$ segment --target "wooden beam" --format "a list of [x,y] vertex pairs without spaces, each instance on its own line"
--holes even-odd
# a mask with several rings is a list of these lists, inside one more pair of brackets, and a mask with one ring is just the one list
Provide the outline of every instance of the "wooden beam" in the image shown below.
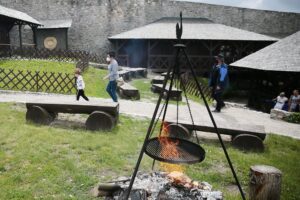
[[150,40],[147,40],[147,68],[150,68]]
[[22,29],[21,31],[22,27],[22,24],[20,24],[18,25],[19,29],[19,35],[20,47],[21,51],[23,47],[22,44]]
[[68,50],[68,30],[67,28],[65,34],[66,32],[66,50]]
[[35,46],[36,49],[37,47],[37,40],[36,33],[37,27],[35,26],[30,27],[32,28],[33,36],[33,42]]

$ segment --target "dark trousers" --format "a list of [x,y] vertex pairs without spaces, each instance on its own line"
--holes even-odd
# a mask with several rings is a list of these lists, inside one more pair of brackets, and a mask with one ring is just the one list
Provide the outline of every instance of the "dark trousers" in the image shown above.
[[116,91],[117,87],[117,82],[115,81],[109,81],[108,85],[107,86],[106,90],[113,100],[114,102],[118,102]]
[[225,106],[225,104],[223,100],[222,101],[222,96],[223,90],[218,90],[214,92],[214,96],[213,96],[217,103],[216,108],[217,111],[221,111],[221,108]]
[[88,97],[85,96],[84,90],[77,90],[76,100],[78,101],[81,95],[86,101],[89,101]]

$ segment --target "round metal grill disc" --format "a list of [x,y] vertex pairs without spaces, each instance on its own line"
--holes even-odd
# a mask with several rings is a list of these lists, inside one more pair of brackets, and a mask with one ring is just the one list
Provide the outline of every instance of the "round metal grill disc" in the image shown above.
[[[177,164],[175,163],[195,163],[202,162],[205,158],[205,152],[203,148],[201,146],[186,140],[172,137],[157,137],[149,139],[146,143],[146,146],[145,153],[152,158],[159,161],[164,162]],[[164,146],[163,142],[160,142],[165,139],[168,140],[173,143],[176,143],[175,149],[172,150],[172,152],[166,152],[166,150],[163,150]],[[173,156],[175,151],[176,156]]]

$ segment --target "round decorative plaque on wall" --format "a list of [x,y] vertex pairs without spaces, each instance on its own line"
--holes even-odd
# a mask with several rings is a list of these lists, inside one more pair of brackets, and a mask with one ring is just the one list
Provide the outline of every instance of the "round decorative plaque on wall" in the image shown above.
[[57,39],[54,37],[46,37],[44,40],[44,47],[50,50],[52,50],[56,48],[57,44]]

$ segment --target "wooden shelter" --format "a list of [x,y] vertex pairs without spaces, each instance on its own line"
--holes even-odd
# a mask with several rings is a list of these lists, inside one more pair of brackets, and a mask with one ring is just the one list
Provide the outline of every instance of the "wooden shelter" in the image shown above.
[[30,26],[33,32],[33,39],[35,44],[36,42],[36,36],[35,31],[36,33],[36,29],[40,24],[40,22],[23,12],[8,8],[0,5],[0,49],[9,49],[10,47],[10,40],[9,33],[13,26],[18,26],[19,30],[19,36],[20,48],[24,47],[23,46],[22,37],[22,25],[26,25]]
[[37,40],[36,39],[37,48],[44,48],[52,50],[57,49],[67,50],[68,48],[68,30],[71,26],[72,24],[72,20],[70,19],[66,19],[64,20],[44,20],[40,21],[42,25],[43,26],[38,27],[36,32],[36,36]]
[[268,112],[271,107],[265,104],[265,100],[274,98],[281,92],[285,92],[289,96],[294,89],[300,89],[300,31],[299,31],[281,40],[258,51],[233,63],[229,64],[234,68],[231,71],[231,83],[235,85],[237,89],[246,91],[249,98],[248,105]]
[[[222,52],[225,54],[227,63],[237,60],[270,44],[279,39],[272,37],[220,24],[217,24],[205,18],[183,18],[183,31],[182,40],[187,46],[187,50],[192,63],[196,66],[198,71],[207,71],[213,64],[213,56]],[[108,38],[113,44],[118,55],[119,62],[123,65],[134,67],[147,67],[153,71],[160,72],[165,71],[170,64],[172,64],[173,58],[173,46],[176,42],[175,26],[178,21],[178,18],[163,18],[147,25],[137,28],[112,36]]]

